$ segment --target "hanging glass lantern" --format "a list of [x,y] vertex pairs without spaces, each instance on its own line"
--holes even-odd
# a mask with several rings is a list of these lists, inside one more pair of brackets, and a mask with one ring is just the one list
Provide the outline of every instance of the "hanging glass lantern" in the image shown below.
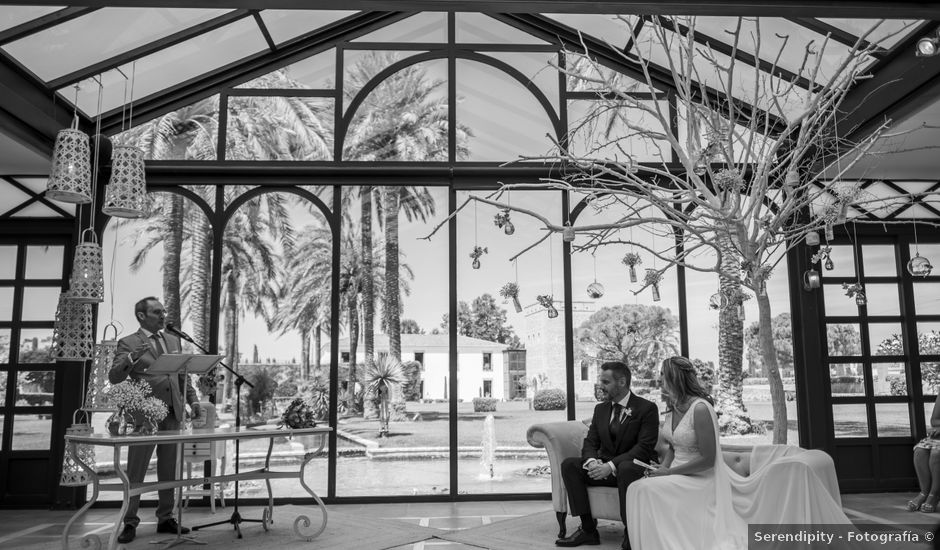
[[[79,460],[93,471],[95,467],[95,454],[93,445],[81,444],[75,444],[75,454],[73,455],[71,444],[66,444],[60,481],[60,486],[85,486],[91,482],[91,474],[80,465]],[[73,415],[73,424],[66,428],[65,436],[88,436],[93,434],[93,428],[90,422],[91,414],[78,408]],[[84,415],[83,422],[78,421],[79,412]]]
[[508,236],[514,234],[515,230],[514,224],[510,221],[508,221],[503,225],[504,234]]
[[708,165],[703,155],[696,160],[696,161],[693,167],[693,173],[698,176],[702,176],[706,174]]
[[827,253],[826,258],[824,264],[824,268],[829,271],[835,270],[834,269],[834,263],[830,256]]
[[67,291],[60,294],[54,325],[52,351],[55,361],[81,361],[93,357],[92,323],[91,304],[77,302],[71,299]]
[[58,132],[54,145],[51,170],[46,189],[45,196],[51,199],[67,203],[84,204],[91,202],[92,198],[91,171],[91,158],[90,139],[88,135],[78,129],[78,118],[76,114],[71,127]]
[[553,305],[548,308],[547,307],[547,312],[548,318],[556,318],[560,315],[558,311]]
[[932,265],[928,259],[919,255],[919,252],[915,252],[915,257],[910,260],[907,265],[907,270],[912,276],[925,277],[929,276],[932,271]]
[[593,299],[597,299],[601,298],[605,294],[605,290],[604,286],[596,281],[587,286],[586,291],[589,297]]
[[724,295],[719,292],[710,296],[709,301],[709,307],[712,309],[719,310],[724,309],[726,301]]
[[472,262],[472,268],[475,269],[480,269],[481,265],[481,263],[479,259],[478,258],[474,258]]
[[805,239],[806,245],[811,246],[818,246],[820,243],[820,236],[818,232],[814,231],[811,231],[806,234]]
[[861,307],[867,305],[867,298],[864,289],[859,289],[855,294],[855,299],[857,306]]
[[574,228],[570,224],[570,222],[566,222],[565,226],[562,232],[563,242],[574,242],[576,234]]
[[[70,281],[70,300],[82,303],[101,303],[104,299],[104,289],[102,251],[94,231],[89,228],[82,232],[82,242],[76,246]],[[90,235],[90,242],[84,242],[86,235]]]
[[131,146],[115,146],[112,153],[111,176],[106,190],[106,194],[102,212],[108,215],[123,218],[141,218],[147,216],[144,208],[146,191],[144,154],[139,148]]

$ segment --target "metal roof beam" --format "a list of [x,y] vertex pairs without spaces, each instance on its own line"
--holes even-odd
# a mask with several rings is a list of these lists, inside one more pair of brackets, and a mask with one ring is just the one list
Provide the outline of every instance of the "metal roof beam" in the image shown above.
[[0,46],[36,33],[57,25],[85,15],[95,11],[100,8],[74,7],[68,7],[34,19],[15,26],[0,32]]
[[[830,39],[845,46],[854,47],[859,40],[859,37],[840,28],[815,18],[805,17],[790,17],[788,20],[813,32],[823,36],[829,35]],[[873,45],[866,41],[862,41],[858,44],[860,50],[872,49],[871,55],[878,58],[886,52],[883,48],[873,47]]]
[[[940,19],[940,6],[935,2],[912,0],[889,2],[882,0],[725,0],[719,2],[709,2],[682,0],[635,1],[630,0],[318,0],[315,4],[318,9],[377,11],[435,11],[535,13],[584,13],[658,15],[740,15],[772,17],[821,17],[882,19],[888,11],[892,18],[915,19]],[[311,0],[75,0],[68,3],[72,6],[101,7],[142,7],[264,9],[311,9]],[[31,5],[58,6],[63,5],[60,0],[29,0]],[[0,0],[0,5],[22,4],[24,0]]]

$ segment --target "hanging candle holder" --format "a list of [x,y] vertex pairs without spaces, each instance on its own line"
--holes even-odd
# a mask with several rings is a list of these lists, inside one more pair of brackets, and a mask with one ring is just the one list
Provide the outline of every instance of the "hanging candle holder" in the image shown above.
[[640,255],[634,252],[627,252],[622,259],[622,263],[628,267],[629,273],[629,281],[636,284],[637,280],[636,266],[641,265],[642,261]]
[[595,280],[593,283],[589,284],[586,290],[589,297],[593,299],[598,299],[602,297],[605,293],[605,289],[603,285],[599,283]]
[[704,154],[696,160],[693,169],[693,173],[697,176],[703,176],[706,174],[708,166]]
[[709,308],[716,310],[723,310],[727,305],[727,298],[722,292],[718,292],[710,296],[709,301]]
[[[91,473],[80,465],[79,461],[92,471],[95,471],[95,454],[93,445],[81,444],[75,444],[73,455],[72,445],[68,443],[65,447],[62,470],[59,485],[73,487],[88,485],[91,481]],[[91,424],[91,413],[78,408],[73,414],[73,422],[71,426],[66,428],[65,436],[89,436],[93,434],[93,428]]]
[[559,314],[557,310],[554,305],[553,296],[549,295],[538,295],[536,299],[540,305],[546,309],[549,318],[557,318]]
[[645,273],[644,282],[644,286],[648,286],[652,287],[653,302],[657,302],[661,300],[659,285],[662,279],[662,274],[655,269],[648,268]]
[[811,246],[818,246],[820,243],[820,234],[816,231],[809,231],[805,236],[805,241],[806,245]]
[[855,299],[857,305],[861,307],[867,305],[867,297],[863,285],[859,282],[857,282],[852,284],[842,283],[842,287],[847,297]]
[[488,253],[488,249],[485,247],[475,246],[469,256],[472,258],[472,269],[480,269],[481,265],[479,258],[484,254]]
[[67,291],[60,294],[54,323],[52,351],[55,361],[82,361],[93,357],[92,320],[91,304],[73,301]]
[[562,231],[562,237],[564,242],[569,242],[569,243],[574,241],[576,237],[576,233],[574,228],[572,227],[570,222],[565,222],[565,225]]
[[926,277],[930,275],[933,267],[928,259],[919,255],[919,252],[916,252],[914,257],[908,262],[907,267],[908,272],[913,276],[920,277]]
[[133,146],[114,146],[112,150],[111,174],[107,188],[102,212],[108,215],[123,218],[142,218],[147,215],[144,208],[146,191],[144,155],[142,150]]
[[[113,322],[107,324],[103,331],[103,340],[94,347],[94,356],[83,408],[92,411],[111,410],[107,397],[107,391],[111,386],[108,376],[116,351],[118,328]],[[108,339],[108,331],[109,327],[114,331],[113,339]]]
[[78,129],[78,116],[76,111],[71,127],[59,131],[54,144],[51,170],[45,194],[48,198],[62,202],[78,204],[84,204],[92,202],[91,159],[90,139],[88,135]]
[[[80,244],[76,246],[70,282],[70,300],[82,303],[101,303],[104,299],[104,287],[102,253],[101,248],[97,241],[97,236],[90,227],[82,232]],[[89,242],[84,242],[87,234],[90,238]]]
[[834,263],[830,255],[828,254],[827,253],[824,263],[824,267],[827,271],[831,271],[834,270]]

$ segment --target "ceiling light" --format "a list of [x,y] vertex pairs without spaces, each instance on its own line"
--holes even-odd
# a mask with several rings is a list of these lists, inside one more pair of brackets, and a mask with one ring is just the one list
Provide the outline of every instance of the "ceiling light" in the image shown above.
[[933,37],[922,37],[917,42],[916,56],[921,57],[929,57],[938,55],[940,52],[940,35]]

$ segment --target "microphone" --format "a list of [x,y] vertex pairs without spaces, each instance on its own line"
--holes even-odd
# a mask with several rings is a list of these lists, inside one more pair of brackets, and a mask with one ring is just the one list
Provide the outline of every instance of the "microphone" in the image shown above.
[[171,323],[167,323],[165,328],[169,332],[191,343],[195,344],[193,338],[187,334],[175,328],[175,326]]

